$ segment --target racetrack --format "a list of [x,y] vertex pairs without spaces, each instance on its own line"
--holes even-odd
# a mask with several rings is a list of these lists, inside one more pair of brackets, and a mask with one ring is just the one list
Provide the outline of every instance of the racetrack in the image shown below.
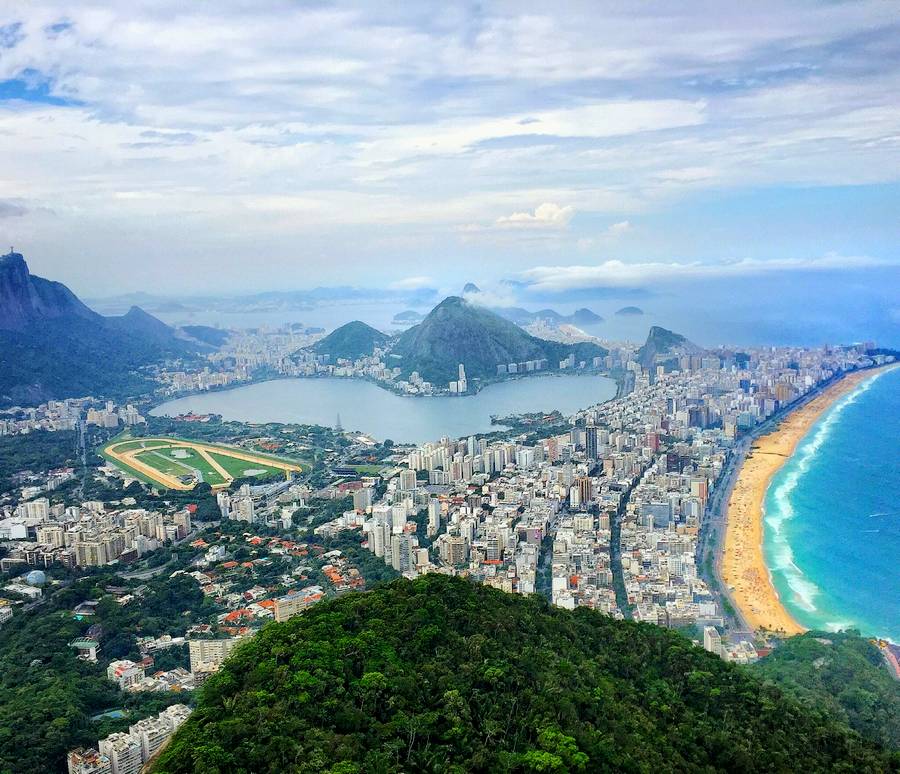
[[[232,447],[208,444],[183,439],[158,437],[142,439],[129,439],[111,443],[103,449],[105,456],[126,472],[137,473],[141,477],[169,489],[188,491],[194,488],[200,480],[208,478],[213,489],[225,488],[233,482],[235,477],[216,458],[229,458],[249,463],[256,469],[264,471],[283,471],[286,476],[301,472],[302,468],[298,464]],[[180,459],[167,457],[163,452],[170,452],[175,449],[184,449],[197,455],[203,463],[195,461],[196,467]],[[192,480],[187,481],[173,472],[177,468],[192,472]],[[161,461],[150,455],[156,455]]]

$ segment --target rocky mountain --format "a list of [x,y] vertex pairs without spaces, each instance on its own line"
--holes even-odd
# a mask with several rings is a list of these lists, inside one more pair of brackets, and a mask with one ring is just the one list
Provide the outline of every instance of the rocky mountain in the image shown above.
[[13,331],[22,331],[47,321],[75,317],[96,322],[101,318],[80,301],[65,285],[31,275],[22,254],[12,252],[0,257],[0,330]]
[[697,354],[703,351],[700,347],[694,344],[682,335],[658,326],[652,326],[649,332],[647,339],[644,344],[638,351],[638,360],[646,368],[650,368],[655,364],[666,359],[667,355],[684,354]]
[[312,348],[315,353],[322,355],[330,355],[333,360],[340,359],[356,360],[361,357],[371,355],[376,346],[383,346],[389,340],[389,336],[360,321],[352,321],[334,330],[327,336],[316,343]]
[[390,353],[406,374],[416,370],[426,380],[442,383],[456,378],[459,363],[463,363],[469,378],[482,378],[496,376],[498,364],[541,359],[547,359],[550,370],[558,368],[559,362],[573,352],[577,361],[607,354],[603,347],[590,343],[571,345],[548,341],[530,335],[517,325],[487,309],[452,295],[436,306],[422,322],[401,334]]
[[640,316],[644,314],[644,311],[640,308],[636,306],[625,306],[616,311],[615,315],[622,316]]
[[166,358],[192,355],[194,348],[171,328],[136,306],[120,317],[103,317],[87,307],[63,284],[32,275],[22,255],[11,252],[0,259],[0,405],[36,403],[47,399],[87,395],[118,397],[139,394],[152,386],[146,377],[139,374],[138,369]]
[[665,627],[617,620],[584,607],[571,611],[553,607],[542,596],[510,594],[459,578],[433,574],[327,600],[283,623],[270,623],[238,648],[197,694],[197,708],[149,768],[156,774],[188,774],[192,772],[278,772],[346,774],[353,772],[547,772],[885,772],[895,770],[896,756],[865,739],[820,706],[802,704],[777,687],[756,678],[749,668],[727,663]]

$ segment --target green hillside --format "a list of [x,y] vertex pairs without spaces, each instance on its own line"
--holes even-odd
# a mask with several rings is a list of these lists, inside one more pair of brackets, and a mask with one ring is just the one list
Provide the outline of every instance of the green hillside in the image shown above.
[[891,748],[900,749],[900,682],[891,676],[879,651],[871,642],[854,634],[844,633],[808,632],[788,640],[754,667],[760,674],[776,682],[811,707],[826,707],[862,734]]
[[485,308],[451,295],[431,311],[424,321],[402,333],[392,350],[406,374],[417,370],[423,378],[436,383],[443,383],[456,378],[459,364],[464,363],[468,378],[494,377],[497,373],[497,365],[532,360],[547,359],[550,370],[557,369],[560,361],[574,351],[577,362],[606,354],[606,350],[592,343],[570,345],[548,341],[532,336],[510,321]]
[[336,329],[313,346],[313,350],[320,355],[329,355],[334,359],[344,359],[355,360],[361,357],[371,355],[376,346],[382,346],[390,339],[387,335],[360,321],[352,321]]
[[676,633],[650,625],[616,621],[590,610],[563,611],[536,596],[517,596],[442,575],[429,575],[413,581],[400,580],[365,594],[354,593],[324,602],[284,624],[270,624],[243,646],[199,692],[198,707],[153,767],[156,774],[248,772],[367,772],[438,772],[889,771],[898,761],[816,708],[804,707],[774,687],[696,647]]

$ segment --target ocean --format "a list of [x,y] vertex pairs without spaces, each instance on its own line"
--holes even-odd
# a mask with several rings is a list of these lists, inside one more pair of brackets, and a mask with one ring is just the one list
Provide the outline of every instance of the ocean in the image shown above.
[[881,636],[900,644],[900,368],[894,368],[865,381],[834,404],[807,433],[794,454],[772,479],[766,495],[764,552],[775,586],[787,610],[805,627],[835,631],[852,627],[869,636]]

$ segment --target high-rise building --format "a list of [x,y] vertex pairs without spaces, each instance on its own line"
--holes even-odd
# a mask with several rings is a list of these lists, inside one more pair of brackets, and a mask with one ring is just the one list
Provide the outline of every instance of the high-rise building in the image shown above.
[[428,505],[428,517],[427,536],[432,537],[437,534],[440,528],[441,505],[439,500],[436,498],[430,498]]
[[143,764],[142,748],[139,740],[127,733],[114,733],[99,742],[99,752],[108,757],[111,765],[111,774],[140,774]]
[[221,665],[235,647],[241,642],[241,638],[227,638],[225,639],[195,639],[189,640],[190,667],[192,673],[214,672],[218,670]]
[[416,475],[416,471],[407,469],[400,472],[399,479],[400,490],[405,492],[408,491],[415,491],[417,482]]
[[722,648],[721,637],[717,629],[712,626],[706,626],[704,629],[704,649],[717,655],[722,655]]
[[585,448],[586,456],[591,460],[595,460],[599,458],[598,429],[595,425],[588,425],[585,429]]

